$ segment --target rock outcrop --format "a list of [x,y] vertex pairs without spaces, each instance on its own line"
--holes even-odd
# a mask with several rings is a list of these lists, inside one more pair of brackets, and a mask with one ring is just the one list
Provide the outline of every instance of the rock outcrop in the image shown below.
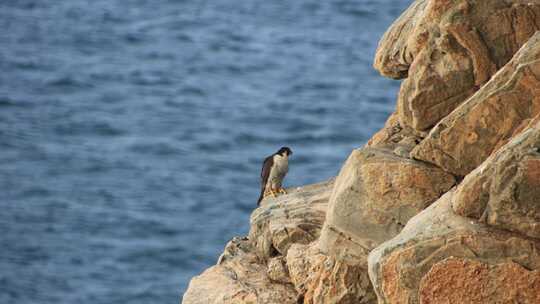
[[338,250],[336,244],[342,239],[358,245],[366,250],[370,250],[382,242],[396,235],[400,231],[410,218],[428,206],[454,185],[455,181],[453,176],[434,166],[398,156],[386,150],[367,147],[362,149],[354,150],[342,168],[337,178],[329,203],[328,211],[321,238],[323,249],[328,252]]
[[[487,265],[496,265],[512,261],[529,270],[536,270],[540,268],[540,242],[514,233],[494,228],[455,214],[452,208],[452,203],[456,196],[456,191],[452,190],[446,194],[434,204],[412,219],[398,236],[384,243],[372,251],[369,256],[369,273],[380,303],[426,303],[421,301],[422,289],[427,297],[430,293],[427,283],[441,285],[443,281],[435,281],[433,273],[441,271],[445,264],[441,262],[451,257],[481,262]],[[472,286],[479,283],[473,277],[472,281],[462,281],[461,284]],[[539,271],[527,275],[540,275]],[[529,290],[528,293],[540,292],[537,290]],[[431,277],[427,274],[433,270]],[[513,299],[518,300],[518,294]]]
[[508,144],[492,156],[465,178],[458,189],[457,198],[453,204],[453,209],[457,214],[479,220],[484,223],[506,230],[513,231],[531,237],[540,239],[540,116],[524,131],[518,135]]
[[492,79],[467,101],[437,124],[429,134],[412,152],[414,158],[432,163],[456,175],[464,176],[482,163],[494,151],[505,143],[519,130],[526,126],[528,121],[540,113],[540,35],[537,34],[516,54],[514,58],[495,75]]
[[358,261],[360,264],[355,263],[354,260],[327,255],[321,251],[317,242],[307,245],[294,245],[289,251],[287,257],[287,262],[292,280],[304,303],[314,304],[315,303],[373,303],[376,299],[369,279],[366,273],[367,264],[364,259]]
[[[453,159],[446,163],[430,160],[433,164],[457,175],[467,175],[455,189],[448,192],[432,206],[411,219],[400,234],[371,251],[368,259],[370,277],[380,303],[437,303],[442,300],[459,303],[537,303],[540,293],[536,287],[540,274],[540,204],[540,167],[537,163],[540,156],[540,117],[536,111],[540,76],[537,71],[538,51],[540,44],[540,33],[536,33],[530,40],[502,70],[473,96],[435,126],[428,135],[411,153],[413,157],[431,155],[438,159]],[[438,149],[435,143],[445,142],[449,150]],[[456,151],[464,147],[462,155],[451,154],[450,150]],[[451,128],[454,132],[452,141],[446,136]],[[503,107],[499,110],[494,110],[493,101]],[[451,286],[460,289],[450,294]],[[483,132],[477,130],[487,127],[491,129]],[[461,171],[455,168],[470,168]],[[485,124],[491,118],[491,124]],[[467,165],[459,167],[454,164]]]
[[404,78],[397,103],[398,113],[401,123],[419,130],[429,129],[485,84],[495,72],[507,63],[518,49],[540,28],[540,5],[537,1],[491,0],[474,1],[468,0],[451,1],[445,0],[417,0],[390,28],[383,37],[376,54],[374,67],[386,76],[398,79]]
[[252,215],[249,236],[230,241],[217,264],[192,280],[183,300],[183,304],[214,303],[303,303],[307,304],[390,303],[540,303],[540,31],[540,0],[417,0],[390,28],[380,42],[374,65],[385,77],[406,78],[402,83],[395,112],[365,146],[352,152],[335,180],[290,190],[288,195],[265,199]]
[[271,197],[265,198],[261,203],[261,207],[255,210],[251,217],[251,228],[249,234],[250,239],[256,247],[258,255],[263,259],[267,259],[279,255],[286,256],[288,248],[294,243],[307,244],[311,243],[319,238],[321,228],[324,222],[329,198],[335,181],[333,179],[326,182],[303,187],[299,189],[293,190],[287,195],[279,197],[275,199]]
[[[320,252],[315,264],[311,266],[310,273],[315,273],[315,276],[311,276],[306,291],[307,296],[305,303],[372,303],[375,297],[371,289],[367,272],[367,256],[372,249],[382,242],[396,235],[410,218],[425,208],[455,184],[453,176],[431,165],[400,157],[387,150],[367,147],[355,151],[351,154],[337,177],[330,200],[326,219],[317,246]],[[334,281],[334,285],[327,284],[328,281]]]
[[283,304],[292,303],[296,304],[300,296],[291,281],[290,271],[294,274],[295,268],[289,270],[286,259],[288,249],[295,244],[306,244],[318,238],[325,216],[328,201],[333,185],[333,179],[326,182],[288,190],[288,194],[279,196],[275,198],[269,197],[263,200],[260,207],[253,213],[251,220],[252,224],[249,237],[243,238],[235,238],[228,243],[217,264],[191,280],[188,289],[183,297],[182,304],[236,303],[270,303]]
[[203,304],[226,304],[249,303],[290,304],[297,304],[297,294],[292,285],[279,282],[273,282],[267,275],[267,267],[262,263],[258,259],[249,240],[240,238],[235,238],[227,244],[224,254],[220,257],[218,264],[208,269],[200,275],[192,279],[189,285],[187,292],[184,294],[182,303],[187,304],[198,303]]
[[530,271],[511,261],[499,264],[492,265],[474,260],[458,258],[449,258],[434,265],[422,280],[419,293],[421,303],[461,303],[465,304],[482,303],[540,303],[540,273],[536,271]]

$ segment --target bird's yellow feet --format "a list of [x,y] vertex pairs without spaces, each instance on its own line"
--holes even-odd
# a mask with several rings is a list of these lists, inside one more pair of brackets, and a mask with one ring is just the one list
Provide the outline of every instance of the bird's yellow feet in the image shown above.
[[271,196],[275,198],[276,198],[278,193],[275,190],[271,189],[266,191],[265,190],[264,197]]
[[283,194],[287,194],[287,191],[285,189],[281,188],[279,189],[279,193]]

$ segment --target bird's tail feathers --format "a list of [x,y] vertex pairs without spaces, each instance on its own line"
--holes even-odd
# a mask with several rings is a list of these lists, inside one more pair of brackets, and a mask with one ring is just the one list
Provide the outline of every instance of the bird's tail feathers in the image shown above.
[[263,188],[262,187],[260,195],[257,202],[257,206],[260,206],[260,202],[263,200],[264,196],[265,189]]

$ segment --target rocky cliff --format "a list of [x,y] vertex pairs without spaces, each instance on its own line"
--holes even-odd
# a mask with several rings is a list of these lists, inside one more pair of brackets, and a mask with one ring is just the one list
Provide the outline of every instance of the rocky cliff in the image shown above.
[[388,30],[379,45],[373,65],[382,75],[403,80],[395,112],[363,148],[352,151],[335,180],[298,188],[281,197],[265,199],[252,215],[249,236],[231,240],[216,265],[192,280],[183,298],[183,304],[209,303],[540,303],[540,31],[540,0],[416,0]]

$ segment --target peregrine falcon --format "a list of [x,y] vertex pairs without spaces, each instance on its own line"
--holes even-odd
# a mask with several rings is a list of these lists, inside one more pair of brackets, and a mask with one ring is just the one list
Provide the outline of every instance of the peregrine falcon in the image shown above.
[[263,198],[269,195],[275,196],[279,193],[286,193],[282,186],[282,182],[284,178],[288,171],[288,157],[293,154],[290,148],[286,147],[282,147],[275,153],[266,158],[263,163],[261,174],[261,191],[260,196],[258,200],[257,205],[259,205]]

